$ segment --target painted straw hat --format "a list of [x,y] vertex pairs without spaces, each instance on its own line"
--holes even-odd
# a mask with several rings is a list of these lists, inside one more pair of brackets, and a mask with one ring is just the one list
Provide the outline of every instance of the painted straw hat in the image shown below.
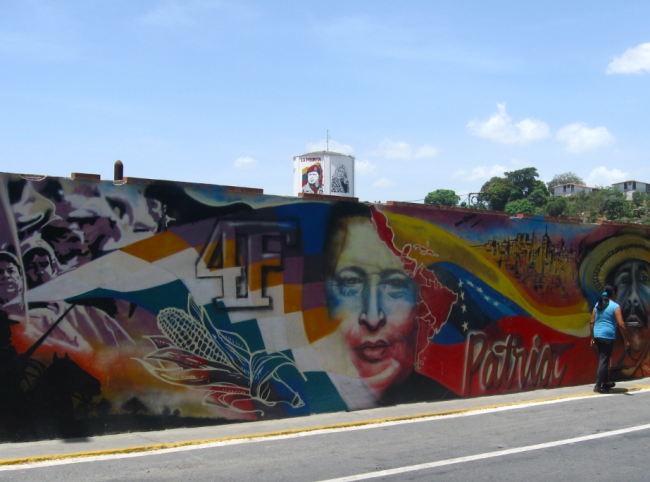
[[615,235],[605,239],[596,245],[581,263],[579,273],[581,285],[589,296],[598,296],[604,289],[608,275],[618,266],[629,260],[638,259],[650,262],[650,236],[646,230],[639,228],[623,228]]

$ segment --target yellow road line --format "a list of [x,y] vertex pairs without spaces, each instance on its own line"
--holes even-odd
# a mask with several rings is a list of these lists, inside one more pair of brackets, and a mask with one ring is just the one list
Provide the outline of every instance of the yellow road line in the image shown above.
[[[237,436],[169,443],[164,443],[103,450],[38,456],[30,457],[6,459],[0,459],[0,466],[17,465],[65,459],[144,452],[227,441],[270,437],[322,430],[363,426],[367,425],[432,417],[437,417],[498,408],[512,406],[589,396],[597,393],[588,393],[547,398],[470,408],[396,417],[383,418],[364,421],[327,425]],[[635,385],[634,388],[623,388],[616,391],[619,393],[650,388],[650,386]]]

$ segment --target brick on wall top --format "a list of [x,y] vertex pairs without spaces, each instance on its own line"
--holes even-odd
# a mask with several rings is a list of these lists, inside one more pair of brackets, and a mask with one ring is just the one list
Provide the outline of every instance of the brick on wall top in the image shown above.
[[123,181],[128,184],[167,184],[206,189],[222,189],[229,192],[235,192],[255,194],[263,194],[263,189],[235,186],[218,185],[201,183],[183,182],[178,181],[158,180],[144,178],[128,177],[124,177]]
[[487,214],[501,216],[510,216],[508,213],[500,211],[485,210],[450,206],[426,204],[415,203],[396,201],[387,201],[387,205],[391,206],[402,207],[421,208],[433,210],[449,211],[467,213]]
[[71,173],[71,178],[74,179],[95,180],[101,180],[101,176],[98,174],[78,173]]
[[596,221],[596,224],[601,225],[611,226],[630,227],[634,227],[638,228],[639,227],[648,228],[648,225],[639,224],[633,223],[627,223],[612,221],[604,221],[598,220],[600,221]]
[[[397,201],[387,201],[388,206],[405,207],[446,211],[450,211],[462,213],[473,213],[487,215],[492,215],[510,217],[510,214],[502,211],[483,210],[477,209],[465,208],[453,206],[448,206],[425,204],[413,203]],[[536,216],[523,213],[519,213],[515,217],[527,219],[538,219],[548,221],[570,223],[580,223],[581,219],[571,218],[562,218],[546,216]]]
[[339,201],[358,202],[358,198],[354,197],[350,197],[334,195],[317,194],[309,193],[299,193],[298,196],[299,198],[319,200],[335,201]]

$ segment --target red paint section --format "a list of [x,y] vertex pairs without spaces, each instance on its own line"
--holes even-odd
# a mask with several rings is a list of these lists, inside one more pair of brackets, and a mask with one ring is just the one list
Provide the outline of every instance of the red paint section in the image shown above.
[[496,394],[590,383],[594,378],[598,360],[589,344],[591,339],[568,335],[555,330],[532,318],[520,316],[502,318],[480,332],[470,334],[466,342],[453,345],[440,345],[430,342],[424,353],[427,361],[418,371],[423,374],[439,381],[459,395],[474,396]]
[[416,309],[419,326],[417,348],[418,356],[415,362],[416,369],[422,367],[428,359],[425,355],[430,340],[440,329],[448,319],[453,304],[457,302],[459,296],[449,289],[441,285],[433,273],[422,264],[409,256],[411,245],[406,245],[401,251],[393,244],[394,234],[388,223],[386,216],[373,207],[373,218],[379,237],[395,255],[399,257],[405,271],[419,285],[419,297]]

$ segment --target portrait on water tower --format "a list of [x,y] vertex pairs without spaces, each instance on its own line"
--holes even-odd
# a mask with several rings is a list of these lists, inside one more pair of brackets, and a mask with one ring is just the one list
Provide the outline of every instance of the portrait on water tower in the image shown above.
[[323,170],[320,162],[320,158],[316,158],[317,162],[314,163],[302,168],[302,193],[319,194],[324,194],[324,181]]
[[346,193],[350,193],[350,179],[348,174],[348,170],[343,162],[338,163],[332,162],[331,165],[331,194]]

